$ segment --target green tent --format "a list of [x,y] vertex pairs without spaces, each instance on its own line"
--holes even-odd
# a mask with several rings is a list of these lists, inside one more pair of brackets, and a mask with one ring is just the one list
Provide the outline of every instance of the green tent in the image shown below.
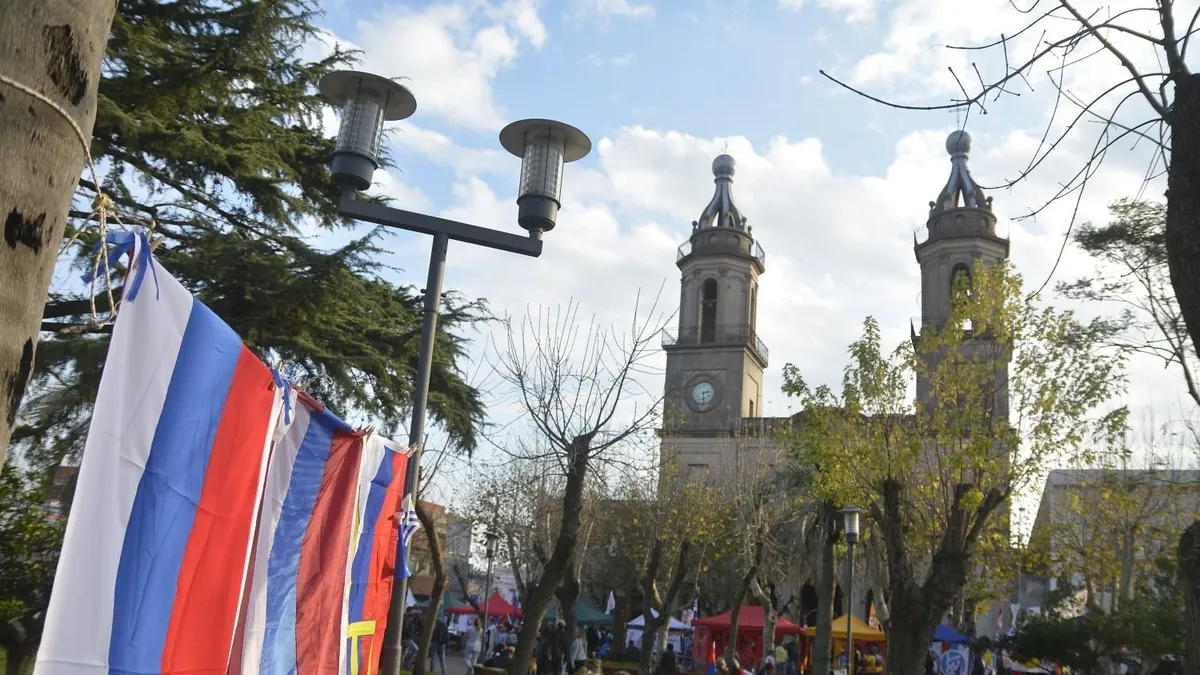
[[[609,615],[601,611],[597,608],[585,602],[581,599],[577,599],[575,606],[578,624],[586,626],[606,626],[612,624],[613,618]],[[545,620],[550,621],[555,621],[559,618],[556,610],[549,610],[545,616]]]

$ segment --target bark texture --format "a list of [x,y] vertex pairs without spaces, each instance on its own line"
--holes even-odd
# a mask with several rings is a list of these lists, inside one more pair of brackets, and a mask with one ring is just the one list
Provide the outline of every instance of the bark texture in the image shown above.
[[[1172,287],[1194,348],[1200,352],[1200,74],[1181,74],[1172,78],[1175,84],[1175,97],[1168,119],[1171,130],[1171,158],[1168,172],[1167,213],[1165,228],[1165,243]],[[1200,673],[1200,559],[1200,521],[1196,521],[1182,534],[1179,553],[1180,570],[1186,600],[1185,613],[1188,631],[1187,672]]]
[[1196,521],[1185,530],[1178,547],[1178,560],[1180,579],[1184,589],[1185,603],[1186,649],[1185,672],[1192,673],[1200,673],[1200,521]]
[[[0,81],[0,195],[0,213],[4,234],[0,250],[0,460],[2,464],[32,367],[42,313],[72,197],[86,159],[85,150],[68,120],[41,100]],[[69,115],[89,140],[95,118],[100,69],[117,0],[5,0],[0,3],[0,74],[45,96]]]
[[835,509],[832,504],[825,504],[822,511],[823,526],[821,530],[823,537],[816,577],[817,608],[812,658],[812,672],[824,675],[831,671],[832,651],[832,624],[836,591],[836,569],[835,548],[839,535],[839,530],[836,524]]
[[419,499],[415,506],[416,513],[428,542],[434,578],[430,601],[425,611],[422,632],[418,639],[418,650],[412,666],[412,675],[424,675],[426,666],[429,662],[430,648],[434,630],[441,614],[441,604],[447,584],[447,573],[435,522]]
[[643,617],[644,622],[642,644],[639,661],[639,674],[648,675],[654,672],[651,646],[657,644],[667,636],[664,627],[668,626],[671,615],[678,609],[678,603],[687,567],[690,548],[690,542],[685,539],[681,543],[665,594],[659,592],[657,580],[662,564],[664,542],[660,539],[655,541],[642,579]]
[[[729,635],[730,637],[725,654],[726,661],[731,661],[737,657],[737,636],[739,632],[739,617],[741,608],[750,592],[751,585],[757,575],[762,563],[765,554],[763,538],[760,533],[756,538],[753,557],[747,570],[731,602]],[[742,664],[744,668],[749,668],[748,664]]]
[[508,670],[509,675],[527,675],[541,623],[555,592],[569,569],[570,563],[576,549],[582,515],[583,493],[589,462],[593,433],[576,437],[566,450],[567,478],[564,493],[561,524],[552,553],[535,587],[530,590],[523,609],[525,622],[520,630],[514,656]]

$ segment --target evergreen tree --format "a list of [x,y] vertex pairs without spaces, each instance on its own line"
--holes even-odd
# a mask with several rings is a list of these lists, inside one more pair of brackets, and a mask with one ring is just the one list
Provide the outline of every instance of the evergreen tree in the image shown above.
[[[419,344],[421,300],[418,290],[383,280],[377,229],[332,252],[316,249],[301,233],[302,224],[329,229],[347,226],[336,215],[337,192],[326,169],[335,142],[323,137],[318,123],[325,105],[315,91],[319,77],[354,60],[355,54],[340,51],[313,63],[303,57],[305,43],[320,38],[310,0],[119,0],[105,61],[91,152],[104,171],[101,187],[81,179],[67,233],[78,240],[60,261],[82,271],[90,262],[97,229],[89,217],[100,190],[112,198],[125,221],[152,227],[161,244],[156,253],[179,280],[234,328],[249,347],[339,413],[361,412],[396,434],[407,420]],[[47,466],[81,450],[111,331],[91,321],[94,309],[103,315],[119,293],[93,289],[51,295],[46,306],[36,369],[15,439],[33,462]],[[472,450],[484,416],[480,393],[467,382],[459,366],[464,354],[463,328],[486,317],[485,305],[448,292],[442,305],[429,411],[463,450]]]

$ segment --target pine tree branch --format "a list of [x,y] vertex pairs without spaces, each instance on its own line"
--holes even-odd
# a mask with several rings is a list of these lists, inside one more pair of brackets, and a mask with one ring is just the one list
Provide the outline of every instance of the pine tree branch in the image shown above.
[[[112,309],[109,300],[110,296],[107,292],[98,294],[90,300],[86,299],[78,299],[47,303],[43,311],[43,319],[58,319],[70,317],[82,316],[91,313],[93,306],[97,312],[106,312]],[[120,298],[123,292],[123,286],[112,289],[111,297]]]

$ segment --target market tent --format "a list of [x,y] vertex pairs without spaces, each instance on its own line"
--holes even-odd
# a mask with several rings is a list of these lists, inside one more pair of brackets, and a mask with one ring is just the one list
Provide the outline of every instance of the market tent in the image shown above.
[[[690,626],[673,617],[669,617],[668,632],[687,631],[693,630]],[[638,617],[628,622],[627,626],[641,630],[644,628],[645,622],[644,615],[639,615]]]
[[971,641],[970,637],[943,624],[938,624],[935,631],[933,642],[944,642],[952,644],[967,644]]
[[[763,607],[759,606],[744,606],[740,608],[738,626],[739,632],[756,631],[761,632],[765,627]],[[731,611],[727,611],[721,614],[696,620],[693,625],[707,627],[711,629],[729,629],[731,622]],[[776,623],[776,634],[799,634],[804,631],[800,626],[784,618],[780,617]],[[843,623],[843,636],[845,631]]]
[[[493,592],[493,594],[489,597],[485,608],[482,603],[480,609],[485,611],[490,617],[521,616],[522,612],[507,601],[497,592]],[[475,613],[475,609],[469,603],[448,608],[446,611],[451,614],[470,614]]]
[[[613,617],[601,611],[597,608],[587,603],[581,599],[577,599],[575,605],[576,618],[579,625],[590,626],[598,626],[611,625],[613,621]],[[545,621],[556,621],[558,618],[557,610],[553,609],[545,613]]]
[[[886,642],[886,636],[884,632],[874,628],[856,618],[852,618],[852,638],[857,641],[872,642]],[[847,629],[847,616],[843,615],[833,620],[831,626],[831,630],[834,640],[845,640]],[[803,631],[808,636],[815,636],[816,628],[811,626]]]

